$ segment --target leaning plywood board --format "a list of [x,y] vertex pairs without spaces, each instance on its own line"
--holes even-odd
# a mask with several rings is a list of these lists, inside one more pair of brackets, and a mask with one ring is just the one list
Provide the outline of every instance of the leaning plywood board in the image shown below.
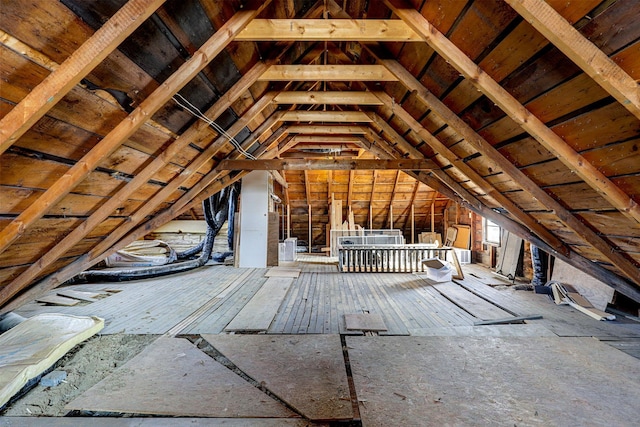
[[212,345],[247,375],[264,385],[272,393],[311,420],[351,420],[353,415],[348,382],[344,361],[341,341],[339,335],[308,335],[286,336],[260,335],[212,335],[206,334],[202,337]]
[[291,278],[274,277],[270,277],[229,324],[224,331],[267,331],[293,281]]
[[39,314],[24,321],[0,336],[0,408],[25,385],[27,381],[41,374],[76,345],[97,333],[104,327],[104,320],[96,317],[83,317],[61,314]]
[[556,258],[551,280],[571,285],[596,308],[602,311],[606,309],[607,304],[611,302],[614,295],[614,289],[602,282],[590,276],[578,269]]
[[172,338],[160,338],[134,358],[67,405],[67,409],[99,412],[201,417],[291,417],[295,414],[201,351],[186,339]]
[[640,364],[638,360],[592,338],[528,337],[349,337],[346,341],[356,391],[360,403],[361,425],[370,426],[446,425],[453,426],[586,426],[636,426],[640,417]]

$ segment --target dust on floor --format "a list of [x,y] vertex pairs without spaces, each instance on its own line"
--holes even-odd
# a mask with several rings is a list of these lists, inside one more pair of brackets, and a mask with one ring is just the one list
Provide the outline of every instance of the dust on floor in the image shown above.
[[135,356],[158,337],[154,335],[136,335],[114,334],[93,337],[78,345],[57,362],[53,369],[67,372],[66,381],[57,386],[51,387],[36,386],[22,397],[9,405],[1,415],[8,416],[63,416],[68,412],[65,407],[68,403],[110,374],[116,369]]

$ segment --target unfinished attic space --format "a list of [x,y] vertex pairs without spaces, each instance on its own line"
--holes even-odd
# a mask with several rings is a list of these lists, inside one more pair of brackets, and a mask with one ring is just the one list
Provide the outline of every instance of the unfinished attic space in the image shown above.
[[640,0],[0,0],[0,426],[234,426],[638,426],[640,409]]

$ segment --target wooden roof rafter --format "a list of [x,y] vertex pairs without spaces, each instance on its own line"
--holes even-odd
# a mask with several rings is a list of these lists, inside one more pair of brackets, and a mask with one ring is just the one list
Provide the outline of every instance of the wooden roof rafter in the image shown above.
[[581,34],[548,4],[541,0],[507,0],[507,3],[549,40],[596,82],[636,117],[640,120],[640,84],[598,48]]
[[[524,239],[528,240],[548,253],[552,253],[555,250],[536,234],[522,224],[487,206],[442,170],[435,169],[430,172],[423,172],[415,173],[407,170],[408,174],[446,197],[467,207],[474,212],[497,223],[501,224],[504,228]],[[608,283],[613,287],[631,298],[636,299],[640,297],[640,289],[610,272],[605,268],[594,263],[573,251],[566,255],[557,251],[556,256],[568,262],[573,262],[592,275]],[[402,137],[390,127],[384,131],[390,134],[393,138],[402,139]],[[399,150],[397,155],[403,155]],[[396,145],[400,149],[401,144]],[[410,144],[405,140],[405,144]]]
[[[539,224],[536,220],[526,213],[517,205],[497,190],[474,170],[430,133],[408,113],[400,105],[395,105],[393,110],[394,114],[404,122],[424,141],[437,153],[447,159],[450,163],[484,191],[495,201],[506,208],[515,218],[537,234],[558,252],[568,255],[568,250],[561,240]],[[391,104],[391,98],[387,95],[382,98],[387,104]]]
[[502,171],[549,210],[555,212],[561,221],[581,236],[608,260],[635,281],[640,281],[639,271],[636,265],[617,251],[604,239],[571,213],[560,203],[542,189],[512,163],[503,156],[498,151],[452,111],[446,105],[430,92],[412,75],[396,61],[378,58],[369,45],[367,50],[374,55],[379,63],[386,66],[399,80],[406,88],[416,94],[432,111],[446,122],[461,136],[484,156],[486,156],[499,167]]
[[384,0],[390,9],[421,35],[426,42],[495,103],[511,118],[570,169],[574,172],[624,215],[640,223],[640,206],[613,182],[571,147],[559,136],[548,127],[471,60],[454,44],[441,33],[416,10],[401,0]]
[[[123,224],[89,252],[89,258],[94,259],[113,245],[124,235],[150,214],[187,180],[208,162],[228,141],[226,136],[222,135],[192,161],[186,168],[150,199]],[[59,257],[59,253],[65,248],[76,243],[91,229],[79,228],[75,230],[64,240],[59,243],[60,247],[56,251],[51,250],[51,255],[42,259],[42,263],[35,264],[8,285],[0,289],[0,304],[7,301],[29,283],[32,278],[44,267],[45,262],[51,264]],[[237,134],[265,108],[269,105],[272,99],[273,93],[267,93],[226,132],[231,135]],[[125,194],[130,194],[147,180],[140,174],[141,178],[131,182],[121,190]],[[104,210],[91,221],[98,222],[101,216],[105,217],[111,214],[113,210],[102,209]],[[113,202],[107,200],[108,209],[113,203],[120,204],[119,199],[112,198]],[[176,146],[172,151],[177,153],[180,147]],[[276,123],[274,118],[270,124]],[[163,161],[163,156],[157,157]],[[222,105],[216,107],[220,109]]]
[[258,9],[239,12],[218,31],[187,61],[158,88],[150,95],[124,120],[119,124],[38,198],[36,202],[28,207],[6,227],[0,233],[0,254],[31,225],[47,213],[49,209],[77,186],[103,159],[114,151],[139,128],[145,123],[146,119],[157,111],[177,92],[183,87],[229,44],[231,40],[229,36],[238,32],[266,6],[267,1]]
[[[203,122],[196,122],[169,146],[161,155],[157,157],[122,188],[108,200],[80,226],[69,233],[35,263],[9,284],[0,290],[0,301],[7,299],[27,285],[37,276],[38,272],[50,265],[76,244],[117,209],[122,203],[157,173],[164,166],[191,143],[197,142],[207,144],[215,137],[207,125],[203,127]],[[205,116],[215,119],[232,105],[255,81],[266,65],[259,62],[249,71],[217,102],[205,112]],[[201,157],[206,160],[208,153]]]
[[0,121],[0,154],[15,142],[44,115],[94,68],[107,57],[110,53],[157,9],[167,0],[131,0],[126,4],[39,85],[33,90]]

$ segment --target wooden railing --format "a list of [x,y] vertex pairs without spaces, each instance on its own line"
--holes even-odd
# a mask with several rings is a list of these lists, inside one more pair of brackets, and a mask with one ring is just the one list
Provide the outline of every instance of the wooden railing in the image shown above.
[[356,245],[340,248],[338,254],[339,271],[344,272],[403,272],[407,273],[427,271],[421,261],[428,258],[435,258],[450,261],[457,270],[458,276],[462,276],[462,272],[455,253],[450,247],[437,248],[427,245],[416,245]]

